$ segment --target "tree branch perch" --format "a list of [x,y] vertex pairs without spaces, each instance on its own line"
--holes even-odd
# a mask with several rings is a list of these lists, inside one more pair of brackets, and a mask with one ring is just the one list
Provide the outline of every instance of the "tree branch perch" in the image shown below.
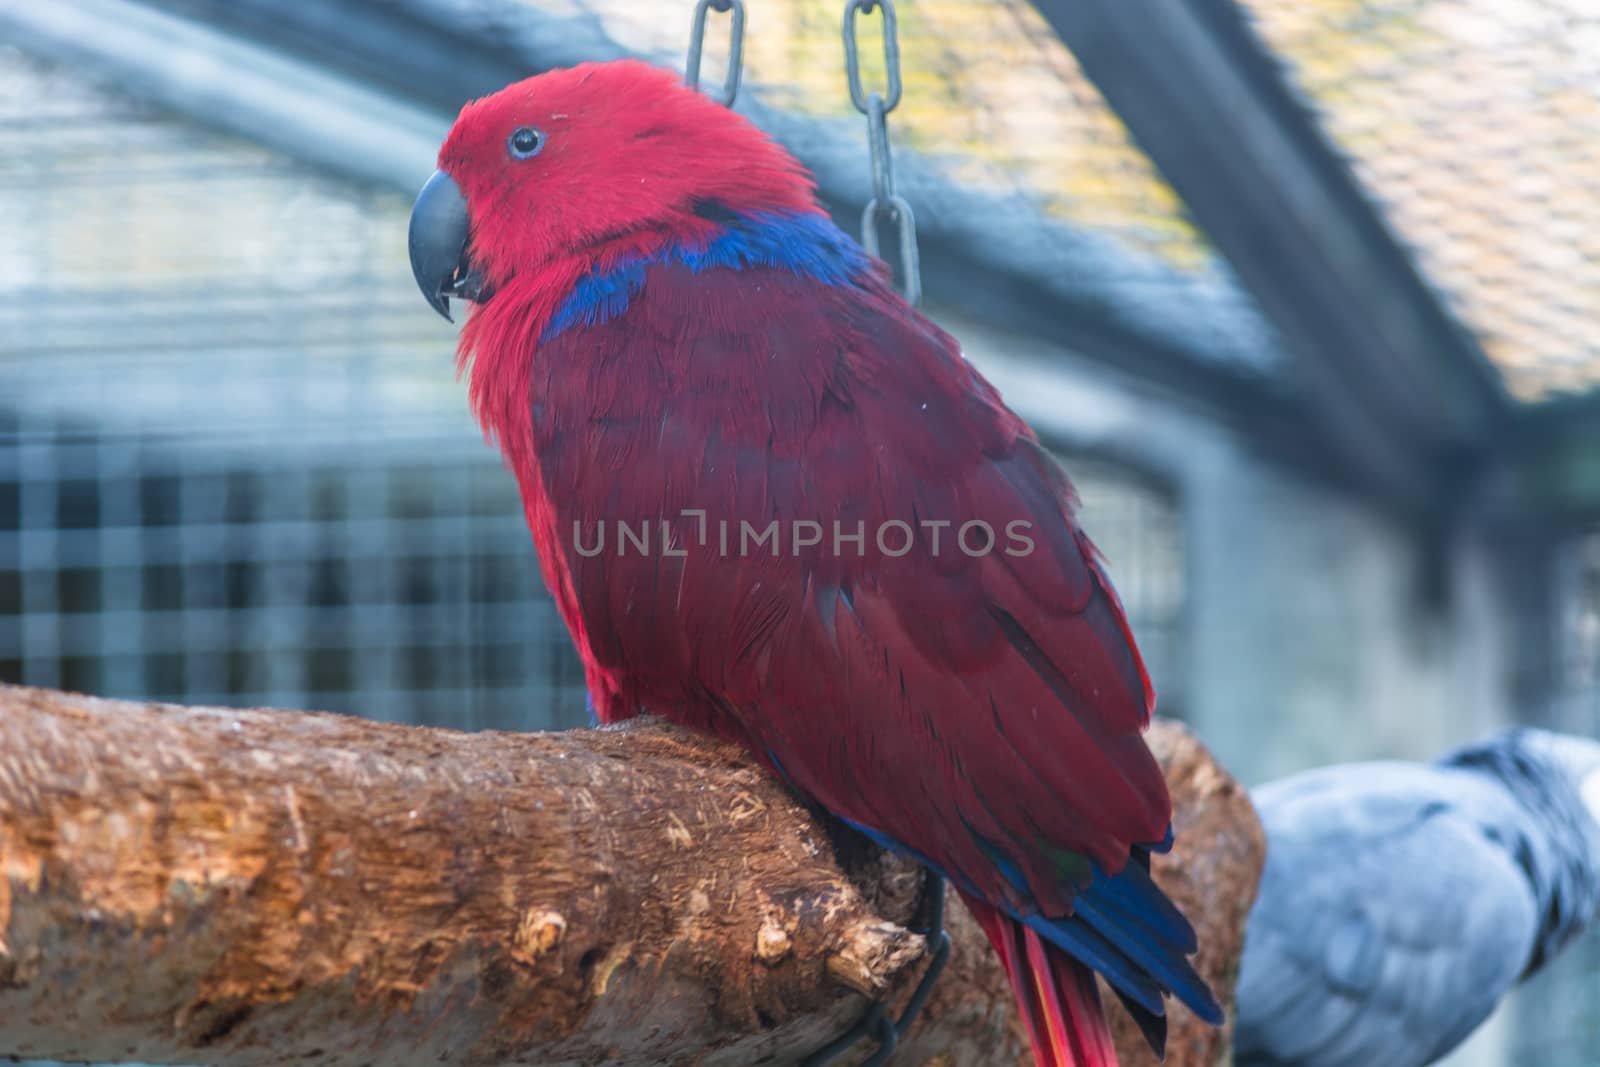
[[[917,868],[833,832],[736,751],[657,722],[562,734],[469,734],[309,713],[138,705],[0,686],[0,1056],[78,1061],[265,1065],[536,1064],[791,1063],[849,1023],[868,996],[905,994],[923,969],[923,939],[905,929],[922,883]],[[1023,1047],[1002,973],[964,909],[949,909],[956,956],[896,1065],[1021,1063]],[[1235,882],[1217,913],[1231,943],[1213,942],[1224,975],[1237,959],[1238,928],[1260,865],[1260,832],[1241,790],[1211,765],[1218,833],[1168,861],[1213,898],[1212,869]]]

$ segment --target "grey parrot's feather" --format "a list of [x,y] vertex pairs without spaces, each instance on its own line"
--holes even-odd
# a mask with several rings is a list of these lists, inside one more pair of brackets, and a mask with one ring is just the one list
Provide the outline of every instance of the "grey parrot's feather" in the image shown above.
[[1547,759],[1526,730],[1459,753],[1442,764],[1373,763],[1323,769],[1260,788],[1253,795],[1268,836],[1268,857],[1256,905],[1251,913],[1239,982],[1235,1059],[1236,1067],[1421,1067],[1444,1055],[1471,1034],[1519,979],[1593,917],[1600,891],[1594,863],[1600,831],[1579,800],[1580,775],[1600,766],[1600,747],[1576,738],[1570,766]]

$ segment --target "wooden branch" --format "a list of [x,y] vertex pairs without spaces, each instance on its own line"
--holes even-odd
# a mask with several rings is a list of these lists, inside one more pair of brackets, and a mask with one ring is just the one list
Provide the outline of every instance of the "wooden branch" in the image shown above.
[[[916,868],[848,838],[842,840],[736,751],[658,723],[562,734],[466,734],[311,713],[144,706],[0,686],[0,1056],[103,1062],[264,1064],[706,1064],[792,1063],[850,1022],[869,996],[904,995],[922,971],[923,939],[905,929],[921,884]],[[1025,1062],[1008,989],[996,962],[963,908],[950,908],[955,959],[895,1065],[937,1062],[947,1067]],[[1247,811],[1241,840],[1260,830]]]

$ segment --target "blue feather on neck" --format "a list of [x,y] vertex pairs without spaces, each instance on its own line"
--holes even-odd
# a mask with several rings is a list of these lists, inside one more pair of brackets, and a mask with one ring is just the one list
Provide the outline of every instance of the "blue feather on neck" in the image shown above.
[[596,325],[621,315],[645,284],[647,267],[658,264],[678,264],[696,273],[717,269],[781,268],[830,286],[846,285],[868,269],[868,255],[825,216],[817,214],[756,213],[730,217],[722,233],[704,245],[671,244],[656,252],[630,260],[604,272],[591,272],[579,280],[546,327],[541,339],[547,341],[572,327]]

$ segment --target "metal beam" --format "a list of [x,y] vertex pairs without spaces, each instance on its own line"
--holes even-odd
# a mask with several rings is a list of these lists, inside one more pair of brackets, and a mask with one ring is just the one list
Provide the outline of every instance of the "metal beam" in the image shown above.
[[1504,458],[1488,493],[1487,507],[1494,520],[1520,528],[1591,528],[1600,518],[1600,395],[1590,394],[1528,406],[1520,411],[1505,437]]
[[[1155,387],[1170,400],[1230,428],[1255,449],[1319,485],[1359,496],[1369,488],[1350,476],[1305,429],[1310,418],[1304,393],[1292,391],[1275,377],[1201,358],[1160,337],[1138,334],[1091,302],[1070,303],[1038,276],[992,263],[974,265],[965,250],[935,238],[923,241],[923,281],[935,304],[943,302],[976,319],[1000,325],[1007,331],[1042,341],[1104,366],[1107,376]],[[985,278],[984,285],[972,285],[975,273]]]
[[1327,441],[1339,461],[1401,509],[1426,516],[1451,510],[1443,495],[1489,452],[1509,408],[1502,386],[1471,335],[1445,311],[1348,168],[1295,97],[1231,0],[1033,0],[1036,7],[1077,56],[1083,68],[1278,327],[1314,397],[1312,429]]
[[414,192],[431,173],[438,146],[449,127],[449,118],[329,71],[198,23],[124,0],[76,0],[72,3],[0,5],[0,38],[130,92],[346,176]]
[[467,41],[422,21],[394,0],[295,0],[137,0],[140,4],[211,26],[236,38],[247,39],[283,54],[293,54],[330,73],[337,73],[451,117],[469,100],[489,94],[513,82],[539,72],[507,42]]

